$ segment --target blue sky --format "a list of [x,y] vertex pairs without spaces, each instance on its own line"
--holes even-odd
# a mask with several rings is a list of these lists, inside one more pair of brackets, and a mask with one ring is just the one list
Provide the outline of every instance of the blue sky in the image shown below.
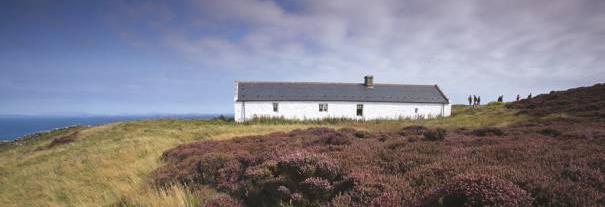
[[439,84],[455,103],[463,103],[468,94],[479,94],[485,100],[493,100],[502,94],[509,100],[518,94],[538,93],[605,82],[605,1],[584,0],[534,0],[490,1],[478,0],[434,1],[417,0],[391,1],[308,0],[300,1],[241,0],[221,1],[78,1],[21,0],[0,2],[0,114],[138,114],[161,113],[232,113],[233,83],[237,80],[361,82],[364,74],[373,74],[377,83]]

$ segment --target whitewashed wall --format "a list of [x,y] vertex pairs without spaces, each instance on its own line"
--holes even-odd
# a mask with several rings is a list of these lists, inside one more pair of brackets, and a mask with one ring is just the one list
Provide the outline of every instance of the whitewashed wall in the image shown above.
[[[253,119],[255,117],[268,117],[292,119],[313,119],[336,118],[363,119],[367,120],[378,119],[397,119],[408,118],[415,119],[420,117],[429,118],[442,116],[446,117],[451,115],[451,104],[425,103],[393,103],[371,102],[298,102],[294,101],[280,102],[260,102],[256,101],[244,102],[240,102],[236,101],[234,105],[235,109],[235,121],[240,122]],[[357,104],[363,104],[363,117],[356,116],[356,108]],[[319,103],[328,103],[328,112],[319,112]],[[273,103],[279,103],[278,112],[273,111]],[[418,110],[417,114],[415,111],[416,107]]]

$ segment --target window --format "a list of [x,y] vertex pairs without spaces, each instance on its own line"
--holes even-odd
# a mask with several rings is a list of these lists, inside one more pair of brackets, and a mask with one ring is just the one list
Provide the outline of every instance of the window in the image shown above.
[[273,110],[274,112],[278,112],[278,103],[273,103]]
[[357,116],[363,116],[363,104],[357,104],[357,110],[356,112]]
[[327,112],[328,110],[328,104],[326,103],[322,104],[319,104],[319,111],[322,112]]
[[418,108],[415,108],[415,113],[418,113]]

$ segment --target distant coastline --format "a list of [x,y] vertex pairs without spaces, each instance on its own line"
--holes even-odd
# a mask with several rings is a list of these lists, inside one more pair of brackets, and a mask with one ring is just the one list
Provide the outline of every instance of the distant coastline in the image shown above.
[[218,117],[222,115],[228,117],[233,115],[229,114],[155,114],[153,115],[92,115],[70,116],[47,116],[25,115],[0,115],[0,142],[9,142],[20,138],[34,135],[39,133],[43,133],[59,129],[81,125],[87,126],[90,125],[97,125],[123,121],[154,119],[210,119]]

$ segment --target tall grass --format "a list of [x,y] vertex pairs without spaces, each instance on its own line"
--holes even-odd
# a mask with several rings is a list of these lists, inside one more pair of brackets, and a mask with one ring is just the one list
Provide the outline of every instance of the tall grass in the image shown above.
[[[254,122],[238,124],[228,120],[152,120],[123,122],[91,127],[74,128],[78,131],[74,142],[45,149],[40,148],[49,144],[53,138],[73,133],[73,130],[59,130],[32,138],[0,145],[0,202],[2,206],[106,206],[110,205],[137,206],[190,206],[202,201],[192,199],[186,187],[178,186],[166,189],[155,189],[149,185],[149,173],[161,165],[160,157],[163,152],[178,145],[198,140],[219,140],[233,137],[268,133],[278,131],[289,131],[295,129],[321,126],[337,128],[346,127],[380,130],[399,128],[406,125],[424,125],[450,128],[463,127],[502,126],[520,121],[524,117],[514,116],[514,111],[499,106],[484,106],[477,108],[455,107],[453,117],[427,120],[383,120],[363,122],[347,120],[331,120],[302,122],[279,120],[271,122]],[[203,195],[214,196],[214,192],[210,191]]]
[[362,128],[375,129],[385,129],[391,127],[399,127],[407,125],[422,125],[435,127],[454,128],[464,127],[469,128],[494,127],[500,127],[526,120],[527,116],[521,116],[515,115],[515,111],[505,108],[503,103],[494,103],[492,104],[477,106],[454,105],[452,111],[452,117],[440,117],[429,119],[408,119],[386,120],[358,120],[343,118],[333,118],[310,120],[291,120],[280,118],[259,118],[243,123],[245,125],[280,125],[303,124],[309,124],[325,126]]

